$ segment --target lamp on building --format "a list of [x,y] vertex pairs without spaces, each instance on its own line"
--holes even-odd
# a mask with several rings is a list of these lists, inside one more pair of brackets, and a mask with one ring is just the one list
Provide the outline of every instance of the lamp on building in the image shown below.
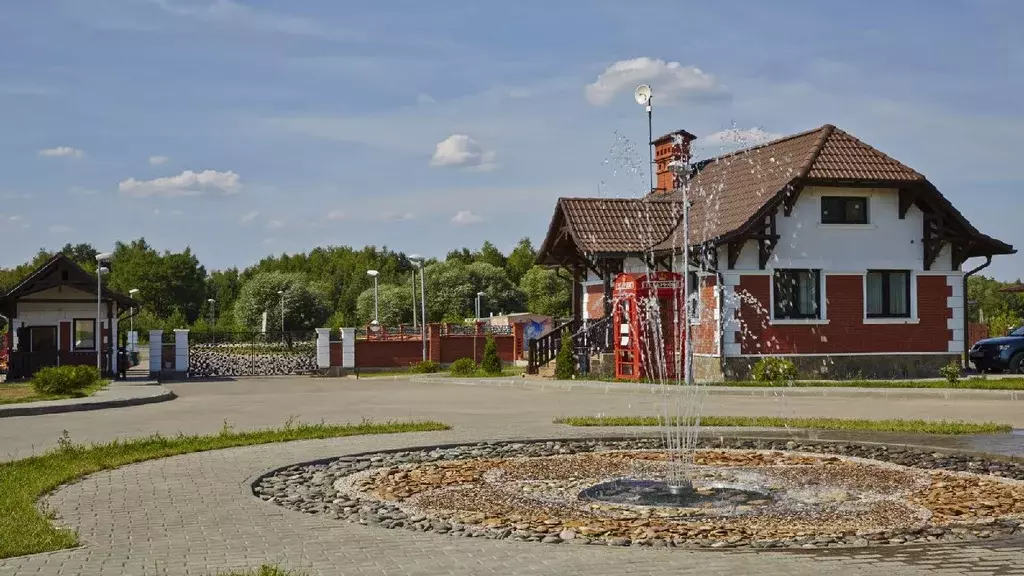
[[422,360],[426,361],[428,357],[427,340],[427,325],[428,323],[426,311],[425,288],[425,258],[417,254],[413,254],[408,257],[420,271],[421,305],[421,330],[422,352]]
[[112,257],[112,253],[98,253],[95,258],[97,263],[96,273],[97,279],[97,308],[96,321],[94,333],[94,343],[96,347],[97,357],[97,369],[103,374],[102,353],[102,329],[101,325],[102,311],[102,275],[109,272],[109,267],[105,266]]

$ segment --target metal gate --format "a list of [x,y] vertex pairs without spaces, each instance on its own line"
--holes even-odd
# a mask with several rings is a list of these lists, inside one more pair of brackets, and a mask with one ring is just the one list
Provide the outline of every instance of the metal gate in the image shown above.
[[203,332],[190,332],[187,377],[192,378],[207,378],[307,374],[317,371],[316,349],[317,336],[315,331],[298,331],[267,333],[243,331],[237,332]]

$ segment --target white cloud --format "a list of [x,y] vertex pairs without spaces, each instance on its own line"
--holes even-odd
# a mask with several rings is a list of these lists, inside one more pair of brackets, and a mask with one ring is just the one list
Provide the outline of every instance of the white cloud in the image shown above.
[[285,227],[285,222],[282,220],[271,220],[266,224],[267,229],[279,229]]
[[66,234],[72,232],[73,230],[72,228],[64,225],[51,225],[48,229],[51,233],[58,234]]
[[151,166],[159,166],[166,163],[171,159],[167,156],[155,155],[149,157],[148,161]]
[[597,76],[596,81],[585,86],[585,96],[590,103],[596,106],[608,105],[620,92],[631,92],[640,84],[645,83],[651,85],[654,105],[676,103],[682,101],[708,100],[728,97],[730,91],[713,76],[694,66],[684,66],[678,62],[667,62],[647,57],[615,62]]
[[21,220],[22,220],[22,216],[18,215],[13,215],[8,217],[8,220],[12,222],[17,222]]
[[251,222],[259,215],[259,211],[251,211],[242,215],[240,218],[240,222],[244,224]]
[[171,0],[151,0],[157,5],[167,12],[181,17],[193,18],[210,23],[226,26],[245,28],[256,31],[280,33],[303,36],[319,36],[329,34],[327,29],[314,20],[304,18],[258,10],[232,0],[214,0],[204,5],[186,4]]
[[119,183],[119,189],[123,194],[138,198],[161,196],[161,197],[199,196],[212,191],[225,195],[236,194],[241,188],[240,176],[232,171],[221,172],[213,170],[206,170],[197,173],[191,170],[186,170],[179,175],[142,181],[130,178]]
[[416,216],[410,212],[399,213],[401,212],[385,212],[382,216],[383,220],[398,221],[406,221],[413,220]]
[[474,139],[464,134],[454,134],[436,144],[434,153],[430,162],[432,166],[443,167],[459,167],[474,168],[480,170],[486,170],[494,167],[494,152],[484,150]]
[[437,101],[430,95],[426,93],[421,93],[417,95],[417,103],[423,105],[435,104]]
[[483,221],[482,217],[468,210],[461,210],[455,214],[451,221],[457,225],[470,225],[479,223]]
[[39,155],[49,157],[67,157],[80,158],[85,155],[82,150],[67,146],[60,146],[52,148],[39,150]]
[[783,137],[783,134],[769,132],[759,127],[755,127],[747,129],[734,128],[723,130],[700,138],[695,142],[705,145],[725,145],[727,146],[738,145],[745,147],[763,143]]
[[327,219],[336,221],[345,219],[346,215],[344,211],[338,210],[331,210],[327,215]]

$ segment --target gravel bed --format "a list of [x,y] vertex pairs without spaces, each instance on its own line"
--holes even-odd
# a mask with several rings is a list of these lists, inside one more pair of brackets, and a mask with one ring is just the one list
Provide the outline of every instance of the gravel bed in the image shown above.
[[596,439],[540,442],[501,442],[408,451],[380,452],[287,467],[255,481],[252,492],[259,498],[296,511],[385,528],[471,537],[557,544],[701,548],[827,548],[984,540],[1024,534],[1024,464],[961,454],[872,445],[738,439],[706,441],[696,456],[698,476],[769,486],[776,499],[724,513],[716,511],[616,505],[579,499],[580,491],[614,477],[657,477],[664,465],[660,438],[621,440]]

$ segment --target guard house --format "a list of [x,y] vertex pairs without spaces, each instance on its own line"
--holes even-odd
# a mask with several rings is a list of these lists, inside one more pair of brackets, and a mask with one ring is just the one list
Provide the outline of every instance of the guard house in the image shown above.
[[114,374],[119,320],[124,319],[132,308],[138,311],[140,304],[132,298],[109,289],[104,284],[97,306],[97,279],[63,254],[57,254],[0,298],[0,313],[10,320],[10,328],[3,344],[8,349],[8,379],[29,378],[42,367],[66,365],[96,365],[98,347],[105,375]]

